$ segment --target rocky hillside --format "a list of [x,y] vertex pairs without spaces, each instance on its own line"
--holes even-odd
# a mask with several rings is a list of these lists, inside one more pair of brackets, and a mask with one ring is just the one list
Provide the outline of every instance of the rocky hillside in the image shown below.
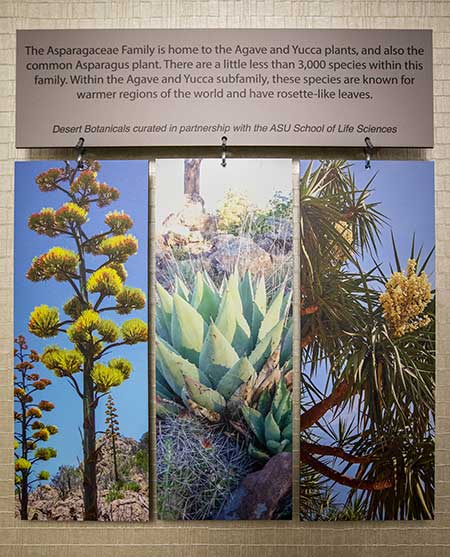
[[[138,522],[149,520],[148,472],[147,451],[144,445],[133,439],[118,436],[117,442],[117,456],[119,475],[119,482],[114,476],[114,468],[111,448],[109,442],[101,437],[98,442],[99,457],[98,472],[99,508],[99,521]],[[82,468],[80,464],[76,467],[68,466],[61,467],[49,483],[36,488],[30,495],[30,510],[29,515],[31,520],[49,520],[70,521],[83,519]]]

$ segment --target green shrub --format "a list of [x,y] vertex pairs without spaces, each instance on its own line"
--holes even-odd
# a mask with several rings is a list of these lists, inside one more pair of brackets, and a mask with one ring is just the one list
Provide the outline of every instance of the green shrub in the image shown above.
[[113,484],[111,488],[109,490],[105,498],[105,500],[109,503],[113,502],[114,500],[123,499],[123,494],[121,488],[119,484]]
[[136,482],[131,480],[132,481],[125,482],[122,486],[122,490],[125,491],[129,491],[138,492],[141,490],[141,486]]

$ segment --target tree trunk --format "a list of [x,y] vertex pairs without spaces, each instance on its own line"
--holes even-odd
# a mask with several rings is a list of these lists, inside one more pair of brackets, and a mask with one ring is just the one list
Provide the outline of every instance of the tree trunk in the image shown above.
[[193,200],[197,200],[200,195],[200,169],[201,159],[186,159],[184,162],[184,194]]
[[28,520],[28,474],[23,472],[22,471],[21,492],[20,502],[21,506],[20,514],[22,520]]
[[94,521],[98,520],[97,481],[96,473],[97,463],[96,443],[95,412],[94,385],[90,374],[92,369],[92,362],[87,358],[85,359],[84,378],[83,407],[83,457],[84,455],[83,474],[84,520]]

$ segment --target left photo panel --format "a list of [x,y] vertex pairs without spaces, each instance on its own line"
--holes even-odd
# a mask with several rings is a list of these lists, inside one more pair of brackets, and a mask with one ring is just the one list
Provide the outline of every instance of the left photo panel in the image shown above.
[[148,319],[147,315],[148,239],[148,161],[86,161],[80,169],[76,162],[56,161],[17,162],[15,168],[14,389],[14,441],[16,516],[25,520],[90,520],[126,522],[140,522],[149,520],[148,384]]

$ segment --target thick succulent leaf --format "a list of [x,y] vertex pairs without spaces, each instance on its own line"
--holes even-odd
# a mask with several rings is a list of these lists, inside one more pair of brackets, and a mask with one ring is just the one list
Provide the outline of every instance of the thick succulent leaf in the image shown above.
[[212,386],[215,388],[220,381],[233,365],[237,362],[239,358],[236,352],[230,343],[215,324],[212,322],[209,328],[200,353],[199,364],[202,371],[207,374],[211,381]]
[[222,295],[217,318],[215,321],[216,325],[228,341],[231,343],[235,334],[236,322],[236,314],[238,313],[238,309],[232,295],[226,284],[226,286]]
[[250,338],[250,329],[246,321],[242,312],[242,305],[240,301],[238,289],[235,288],[230,277],[221,302],[217,318],[215,322],[217,326],[239,355],[240,357],[247,351]]
[[206,271],[203,271],[203,277],[205,281],[208,285],[212,291],[219,295],[219,291],[210,276]]
[[282,439],[288,440],[290,442],[292,439],[292,420],[282,431],[281,433]]
[[161,398],[157,397],[156,402],[156,416],[159,418],[174,417],[178,416],[182,408],[177,404],[169,400],[165,400]]
[[286,447],[290,444],[287,440],[282,440],[281,442],[273,441],[267,441],[266,445],[269,451],[273,454],[278,454],[284,451],[286,451]]
[[292,320],[291,320],[284,335],[281,348],[280,359],[280,368],[285,364],[290,361],[292,357],[293,347],[293,324]]
[[[272,405],[272,414],[273,412],[274,416],[281,403],[285,394],[286,394],[287,390],[285,383],[282,379],[281,382],[280,380],[277,384],[273,398]],[[275,416],[275,418],[278,422],[278,420]]]
[[194,402],[208,410],[222,414],[225,410],[226,406],[226,402],[223,396],[215,390],[205,386],[194,380],[188,377],[187,376],[185,386],[189,396]]
[[159,368],[164,378],[172,390],[179,396],[181,396],[181,391],[185,383],[185,378],[188,377],[198,381],[209,382],[204,376],[200,377],[200,373],[197,367],[177,353],[166,343],[160,339],[156,339],[156,354]]
[[186,300],[176,293],[173,296],[173,307],[171,329],[172,342],[176,351],[193,364],[198,365],[204,337],[205,324],[202,317]]
[[283,302],[281,311],[281,315],[285,322],[286,321],[289,315],[291,309],[292,303],[291,305],[293,294],[291,289],[285,297],[284,295]]
[[171,294],[169,294],[157,281],[156,285],[156,289],[160,302],[157,307],[160,311],[160,317],[163,321],[168,333],[170,333],[171,329],[171,325],[173,306],[173,299]]
[[164,398],[169,399],[173,398],[174,394],[168,382],[165,380],[164,375],[162,368],[162,364],[156,359],[156,378],[157,394]]
[[171,400],[173,397],[173,391],[169,390],[162,384],[157,380],[156,383],[156,391],[158,395],[159,396],[164,399]]
[[248,448],[248,452],[251,457],[256,459],[259,460],[267,460],[270,458],[270,454],[262,450],[257,448],[251,443],[250,444]]
[[228,400],[239,387],[241,384],[246,382],[254,376],[256,376],[256,372],[247,357],[243,357],[235,363],[222,378],[217,386],[217,391],[223,395]]
[[265,434],[264,417],[255,409],[247,406],[243,406],[241,410],[244,418],[250,428],[255,435],[259,442],[263,444],[265,443]]
[[282,430],[290,424],[292,424],[292,399],[290,402],[291,408],[290,410],[284,413],[280,420],[278,424],[280,428],[280,430]]
[[257,406],[258,411],[265,417],[270,410],[271,408],[271,401],[272,403],[271,396],[269,390],[264,390],[259,398]]
[[191,300],[191,304],[202,316],[206,323],[212,319],[215,320],[218,312],[220,301],[219,296],[215,290],[213,290],[202,274],[199,271],[196,276],[195,285]]
[[244,276],[239,286],[240,295],[242,303],[244,316],[248,324],[252,324],[253,308],[253,303],[254,297],[252,281],[251,275],[250,271],[247,271]]
[[254,297],[252,308],[252,319],[251,323],[252,337],[252,348],[256,345],[260,327],[266,313],[267,309],[267,298],[264,278],[260,276],[257,286]]
[[233,338],[232,344],[239,356],[245,355],[248,351],[251,340],[251,332],[249,327],[245,319],[241,313],[242,319],[239,319],[236,326],[235,334]]
[[273,454],[278,454],[280,451],[281,453],[281,447],[280,442],[271,440],[269,440],[266,442],[266,446],[270,453]]
[[272,412],[275,419],[277,423],[280,423],[284,415],[292,410],[292,398],[291,394],[286,385],[283,378],[278,384],[275,393],[272,404]]
[[283,330],[283,322],[279,321],[273,328],[262,340],[258,342],[255,348],[250,355],[249,359],[258,374],[266,362],[266,361],[278,347],[280,343]]
[[261,324],[258,334],[258,340],[263,339],[272,328],[279,322],[281,318],[284,295],[285,286],[283,285],[279,290],[272,302]]
[[243,313],[243,306],[239,286],[239,273],[235,270],[229,277],[227,283],[227,289],[231,294],[234,300],[239,313]]
[[189,299],[189,290],[188,288],[181,277],[177,275],[175,278],[175,292],[180,296],[186,301],[190,300]]
[[158,305],[156,308],[155,325],[156,334],[162,338],[166,341],[170,343],[171,339],[170,331],[167,327],[165,323],[165,318],[161,306]]
[[266,417],[264,423],[264,430],[266,442],[270,441],[274,441],[279,442],[281,439],[281,433],[280,429],[273,416],[271,412],[269,412]]

